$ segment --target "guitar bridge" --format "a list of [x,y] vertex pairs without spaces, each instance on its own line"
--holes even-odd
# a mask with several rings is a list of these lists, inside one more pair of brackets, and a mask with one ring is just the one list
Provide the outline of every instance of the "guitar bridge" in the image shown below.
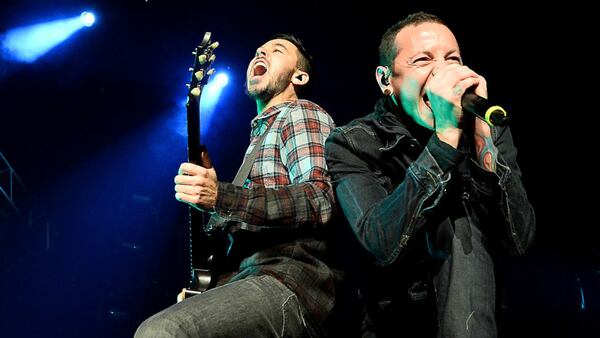
[[[189,297],[200,294],[205,291],[209,289],[212,285],[211,284],[212,279],[211,271],[206,269],[193,269],[192,276],[192,284],[190,288],[183,288],[181,292],[177,296],[177,302],[180,302]],[[212,259],[212,255],[209,259]]]
[[204,291],[198,291],[184,288],[177,296],[177,304],[185,299],[195,295],[201,294]]

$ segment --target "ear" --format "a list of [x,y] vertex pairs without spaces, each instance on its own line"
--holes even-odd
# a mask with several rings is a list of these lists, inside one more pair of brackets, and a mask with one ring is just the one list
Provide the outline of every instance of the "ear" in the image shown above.
[[384,66],[378,66],[376,69],[375,76],[380,89],[385,96],[388,96],[393,93],[393,89],[391,85],[390,80],[391,73],[388,67]]
[[309,77],[308,73],[305,72],[300,70],[296,70],[293,75],[291,80],[294,85],[301,85],[299,86],[306,85],[309,81]]

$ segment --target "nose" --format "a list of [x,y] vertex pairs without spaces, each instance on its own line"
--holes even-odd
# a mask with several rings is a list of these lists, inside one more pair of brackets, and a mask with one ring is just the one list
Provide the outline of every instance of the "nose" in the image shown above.
[[434,76],[442,69],[451,63],[450,61],[443,58],[436,58],[434,61],[434,63],[432,68],[431,75]]
[[266,53],[263,48],[259,48],[256,50],[255,57],[264,56],[266,55]]

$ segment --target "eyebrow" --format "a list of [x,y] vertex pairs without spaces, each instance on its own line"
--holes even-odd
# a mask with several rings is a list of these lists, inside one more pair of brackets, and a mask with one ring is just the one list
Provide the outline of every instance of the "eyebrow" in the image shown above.
[[288,51],[287,47],[285,45],[281,43],[274,43],[274,46],[280,47],[286,50],[287,51]]
[[451,51],[444,56],[448,56],[455,53],[459,55],[458,56],[462,57],[462,56],[459,49],[455,49]]
[[[411,60],[418,56],[422,55],[433,56],[433,55],[434,54],[427,50],[423,51],[421,51],[416,53],[411,56],[407,57],[408,60]],[[458,56],[462,58],[461,54],[459,49],[454,49],[444,54],[444,57],[448,57],[450,55],[454,54],[458,54]]]

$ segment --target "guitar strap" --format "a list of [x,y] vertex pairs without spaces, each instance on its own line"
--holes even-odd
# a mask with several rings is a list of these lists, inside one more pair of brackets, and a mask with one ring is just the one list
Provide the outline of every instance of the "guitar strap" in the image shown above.
[[[249,154],[245,156],[244,160],[232,182],[235,186],[242,186],[249,175],[253,164],[263,143],[265,138],[269,131],[272,125],[277,122],[278,118],[276,118],[272,123],[268,125],[266,129],[259,137],[255,145]],[[228,222],[216,214],[212,214],[208,222],[206,227],[207,231],[212,231],[212,230],[221,228]],[[289,108],[289,105],[280,113],[278,117],[282,115],[282,118]]]
[[265,138],[272,125],[275,124],[275,120],[274,122],[267,126],[266,130],[260,136],[251,152],[245,158],[237,173],[232,182],[235,186],[243,186],[243,185],[249,174],[252,166],[257,156],[259,149],[260,149]]

